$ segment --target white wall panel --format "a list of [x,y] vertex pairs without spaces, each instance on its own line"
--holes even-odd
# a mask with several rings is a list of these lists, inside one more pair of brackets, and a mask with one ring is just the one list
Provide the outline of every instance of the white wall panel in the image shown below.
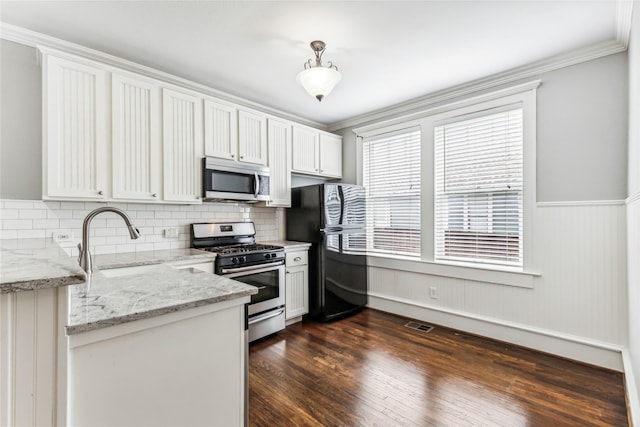
[[[391,299],[414,302],[419,305],[474,318],[491,319],[492,322],[520,328],[534,330],[561,337],[574,337],[578,341],[600,344],[605,347],[617,347],[626,345],[627,321],[625,206],[619,202],[582,203],[540,206],[536,208],[535,243],[536,270],[542,275],[535,278],[533,289],[436,276],[375,267],[370,270],[370,291],[373,295]],[[438,299],[430,299],[429,286],[437,286]],[[426,321],[428,308],[422,311]],[[568,353],[558,347],[558,351]]]

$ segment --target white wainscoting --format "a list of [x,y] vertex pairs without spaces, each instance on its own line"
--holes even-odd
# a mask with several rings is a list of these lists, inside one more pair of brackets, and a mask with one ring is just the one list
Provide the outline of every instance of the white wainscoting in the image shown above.
[[640,426],[640,305],[640,192],[627,199],[627,235],[628,257],[628,275],[629,349],[624,358],[628,405],[632,416],[633,425]]
[[[374,267],[370,267],[369,284],[369,306],[383,310],[533,348],[577,360],[618,370],[623,369],[620,351],[627,343],[626,236],[626,218],[624,201],[587,202],[538,204],[535,210],[534,253],[534,269],[542,274],[534,279],[533,288],[525,288]],[[437,300],[429,297],[429,287],[437,286]]]
[[52,288],[29,292],[20,292],[0,295],[0,397],[0,426],[50,426],[57,425],[57,401],[58,337],[61,332],[58,321],[59,288]]

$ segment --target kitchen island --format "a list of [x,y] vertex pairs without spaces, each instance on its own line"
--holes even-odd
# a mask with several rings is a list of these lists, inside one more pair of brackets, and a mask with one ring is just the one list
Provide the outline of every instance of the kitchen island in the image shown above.
[[[0,382],[2,386],[0,417],[3,425],[243,425],[245,415],[245,305],[256,291],[254,287],[189,267],[195,265],[201,269],[213,260],[213,255],[182,248],[171,254],[137,254],[95,257],[95,265],[104,270],[93,273],[90,283],[66,287],[66,280],[58,280],[59,286],[53,286],[43,277],[43,289],[32,279],[28,287],[14,286],[22,282],[19,276],[11,276],[12,282],[2,281],[3,291],[0,313],[2,320]],[[39,247],[36,243],[32,255],[43,260],[41,250],[51,251],[53,246]],[[29,274],[26,250],[21,249],[25,275]],[[72,278],[79,273],[70,262]],[[1,268],[5,271],[5,261],[12,256],[3,256]],[[134,267],[107,270],[104,266]],[[63,254],[55,262],[66,262]]]

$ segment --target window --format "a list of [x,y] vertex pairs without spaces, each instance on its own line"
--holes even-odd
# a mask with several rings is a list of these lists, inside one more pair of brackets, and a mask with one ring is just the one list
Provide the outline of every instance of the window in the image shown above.
[[521,105],[511,105],[460,117],[452,118],[434,125],[435,213],[435,260],[523,268],[523,109]]
[[420,129],[413,128],[391,133],[386,133],[366,138],[363,142],[363,184],[366,189],[367,201],[367,252],[414,256],[419,257],[421,253],[420,212]]

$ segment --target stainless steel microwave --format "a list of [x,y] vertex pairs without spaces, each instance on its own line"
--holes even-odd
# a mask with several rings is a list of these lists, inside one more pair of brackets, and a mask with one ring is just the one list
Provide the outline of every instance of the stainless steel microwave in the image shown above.
[[247,203],[254,203],[269,200],[269,183],[270,173],[268,167],[261,165],[255,165],[210,157],[204,157],[203,162],[203,188],[205,201],[239,201]]

